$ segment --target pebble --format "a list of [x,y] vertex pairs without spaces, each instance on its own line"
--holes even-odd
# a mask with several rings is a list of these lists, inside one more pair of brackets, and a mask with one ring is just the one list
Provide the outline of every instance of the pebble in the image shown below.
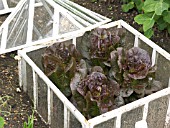
[[20,88],[16,88],[16,92],[20,93],[21,91],[21,89]]
[[0,55],[1,58],[5,58],[7,56],[3,55]]

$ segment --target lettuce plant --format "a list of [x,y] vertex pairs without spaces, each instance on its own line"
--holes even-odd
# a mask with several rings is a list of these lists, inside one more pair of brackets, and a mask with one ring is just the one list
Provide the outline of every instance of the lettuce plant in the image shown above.
[[[127,102],[130,102],[133,95],[133,100],[140,98],[152,93],[161,89],[161,83],[155,80],[154,79],[154,74],[156,69],[155,66],[151,66],[151,60],[149,54],[144,50],[138,47],[134,47],[128,50],[124,50],[123,48],[117,48],[117,50],[111,52],[111,63],[112,67],[110,71],[110,77],[111,77],[120,83],[121,88],[120,91],[120,95],[126,99]],[[128,99],[130,100],[127,101],[127,98]]]
[[79,53],[76,49],[74,45],[72,44],[71,44],[67,46],[63,43],[56,43],[49,47],[48,47],[43,55],[43,64],[46,75],[54,82],[57,86],[67,97],[71,96],[70,82],[72,77],[73,77],[74,71],[75,73],[77,62],[78,64],[81,58],[81,57]]
[[96,72],[94,71],[88,75],[82,80],[80,81],[78,85],[77,90],[81,95],[82,96],[86,99],[86,111],[88,111],[91,107],[94,108],[88,103],[92,103],[96,105],[96,109],[97,107],[100,114],[114,109],[115,107],[116,109],[115,99],[116,98],[114,98],[117,93],[119,89],[119,86],[117,82],[113,80],[109,80],[103,73],[99,72]]
[[120,29],[122,28],[120,28],[116,30],[112,33],[103,28],[98,28],[94,30],[90,35],[90,48],[89,46],[90,58],[92,59],[97,58],[103,60],[108,60],[106,59],[110,58],[110,52],[112,51],[119,46],[120,42],[120,39],[123,34],[121,36],[121,31],[124,31]]
[[114,50],[118,47],[123,45],[123,41],[126,33],[124,29],[122,28],[112,29],[114,30],[108,31],[107,29],[103,28],[96,28],[96,29],[88,34],[85,34],[85,35],[82,40],[82,42],[78,43],[77,46],[78,52],[79,50],[82,56],[84,60],[85,59],[88,64],[88,65],[95,66],[100,66],[103,68],[104,68],[109,65],[110,61],[110,52]]

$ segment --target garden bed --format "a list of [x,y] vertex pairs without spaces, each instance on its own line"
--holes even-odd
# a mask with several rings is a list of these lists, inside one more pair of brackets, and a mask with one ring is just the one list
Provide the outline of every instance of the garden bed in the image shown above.
[[[133,18],[137,13],[137,11],[135,10],[130,11],[132,12],[127,13],[123,13],[121,10],[121,4],[119,0],[115,0],[113,4],[111,5],[112,7],[112,9],[110,10],[108,5],[104,4],[106,3],[102,3],[96,2],[98,3],[92,3],[91,0],[73,0],[77,3],[83,6],[101,14],[110,18],[113,18],[113,20],[117,20],[122,19],[124,20],[136,28],[140,28],[139,26],[134,23]],[[170,52],[169,41],[170,43],[170,37],[168,36],[167,36],[166,32],[160,32],[157,30],[154,37],[153,36],[152,40],[165,49],[169,52]],[[4,57],[0,57],[3,58],[1,62],[2,63],[1,68],[2,66],[2,70],[7,69],[13,69],[9,71],[12,74],[16,74],[12,76],[16,76],[17,74],[17,66],[16,68],[17,62],[9,56],[13,54],[14,53],[8,53],[6,59],[8,61],[4,61]],[[10,75],[6,75],[7,79],[2,79],[3,83],[2,86],[6,86],[9,81],[11,85],[11,93],[16,94],[15,97],[18,97],[19,100],[20,94],[18,93],[16,93],[16,88],[18,87],[18,79],[15,78],[17,77],[10,77]],[[16,128],[17,128],[22,126],[22,122],[23,122],[22,116],[18,116],[14,122],[13,119],[14,118],[8,118],[7,123],[14,126],[15,124]],[[3,89],[3,95],[5,95],[9,93],[8,88],[0,88]],[[23,108],[26,109],[28,111],[28,115],[32,114],[32,110],[28,108]],[[23,107],[19,106],[22,104],[17,104],[19,109]],[[14,113],[12,114],[15,116],[18,114]],[[19,125],[17,127],[16,123],[17,121]],[[28,98],[25,99],[30,99],[26,96],[28,95],[24,95]],[[5,76],[4,74],[1,75]],[[11,58],[9,59],[7,59],[7,58]],[[15,66],[12,65],[14,64]],[[28,105],[30,105],[29,103]],[[27,121],[26,119],[25,121]],[[8,79],[10,80],[7,80]]]
[[[87,120],[85,118],[68,100],[56,87],[47,77],[42,71],[44,70],[42,64],[42,58],[40,57],[45,51],[44,46],[40,46],[28,48],[19,51],[19,55],[21,58],[19,66],[20,72],[20,83],[23,87],[25,91],[28,91],[28,95],[34,100],[34,104],[39,113],[46,122],[51,123],[51,127],[55,127],[57,122],[54,120],[59,120],[60,124],[56,125],[60,127],[66,126],[75,127],[80,127],[82,126],[87,128],[92,126],[93,127],[103,127],[103,125],[108,127],[112,127],[115,121],[115,127],[127,128],[128,127],[134,127],[135,123],[141,120],[146,120],[149,128],[164,128],[165,121],[169,121],[169,117],[167,116],[169,97],[169,88],[167,88],[169,84],[169,75],[170,66],[169,59],[170,55],[151,41],[146,38],[140,34],[126,23],[122,21],[119,21],[105,26],[105,27],[109,28],[114,26],[121,25],[127,30],[127,34],[124,41],[125,45],[124,46],[129,49],[134,46],[137,46],[144,49],[148,52],[152,59],[152,65],[157,64],[156,79],[162,83],[162,88],[166,88],[159,92],[146,97],[137,101],[131,103],[107,113],[97,117]],[[67,42],[72,42],[72,40],[74,44],[75,39],[66,41]],[[79,42],[81,37],[77,37],[76,41]],[[28,86],[28,82],[32,86]],[[162,75],[165,73],[166,71],[166,75]],[[43,108],[38,106],[44,106]],[[61,110],[59,111],[55,110]]]

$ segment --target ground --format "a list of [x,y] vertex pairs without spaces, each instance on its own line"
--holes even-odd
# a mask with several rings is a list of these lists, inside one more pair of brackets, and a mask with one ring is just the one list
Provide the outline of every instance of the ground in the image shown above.
[[[17,92],[17,88],[19,88],[18,79],[18,74],[17,61],[13,60],[15,59],[13,58],[16,53],[15,52],[4,55],[0,55],[0,97],[0,116],[4,117],[6,122],[5,128],[22,128],[25,121],[27,122],[28,116],[30,116],[31,115],[33,110],[31,101],[27,95],[27,94],[21,91],[22,92]],[[34,116],[35,119],[34,124],[34,128],[46,128],[47,126],[41,121],[40,117],[36,114]]]
[[[13,53],[3,54],[5,55],[0,55],[0,103],[0,116],[2,116],[5,118],[6,122],[5,128],[22,128],[24,122],[27,121],[27,117],[32,114],[32,103],[28,96],[21,90],[21,92],[17,92],[16,90],[19,86],[18,79],[18,74],[17,61],[13,59],[16,53],[17,52],[11,52]],[[122,19],[131,25],[135,28],[139,30],[141,28],[134,22],[133,17],[138,14],[136,10],[131,10],[131,11],[127,13],[123,13],[121,10],[121,5],[120,0],[114,0],[113,4],[107,5],[106,3],[102,2],[92,2],[92,0],[75,0],[73,1],[91,10],[101,14],[110,18],[113,20],[117,20]],[[154,28],[156,31],[154,35],[151,39],[152,40],[163,48],[167,50],[166,51],[170,52],[170,45],[169,47],[170,39],[170,34],[169,36],[165,30],[161,32]],[[34,127],[37,128],[45,128],[47,127],[41,120],[38,116],[39,115],[35,114],[35,122]],[[6,17],[7,16],[2,16],[4,17],[1,17],[1,24]],[[4,98],[1,100],[2,96]]]

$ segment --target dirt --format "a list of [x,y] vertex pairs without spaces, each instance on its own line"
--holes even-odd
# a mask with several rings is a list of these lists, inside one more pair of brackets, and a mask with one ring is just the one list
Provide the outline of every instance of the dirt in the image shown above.
[[[18,74],[17,61],[13,59],[16,53],[17,52],[11,52],[13,53],[8,53],[4,55],[0,55],[0,116],[4,117],[6,124],[5,123],[5,128],[21,128],[23,127],[23,123],[28,120],[28,116],[32,114],[33,109],[32,106],[33,106],[31,101],[27,95],[28,94],[24,93],[21,89],[21,92],[17,92],[17,89],[19,89]],[[107,3],[103,2],[92,2],[92,0],[75,0],[73,1],[91,10],[101,14],[113,20],[117,20],[122,19],[131,25],[135,28],[139,30],[142,28],[138,25],[134,22],[133,18],[139,13],[135,10],[131,10],[130,12],[126,13],[122,12],[121,8],[121,4],[120,0],[114,0],[114,2],[109,5]],[[170,35],[168,35],[166,31],[158,31],[155,27],[155,33],[153,37],[150,39],[152,40],[167,51],[170,52]],[[34,119],[34,127],[37,128],[45,128],[49,126],[45,125],[38,115],[35,112]],[[5,20],[6,16],[1,16],[1,19],[0,24]],[[3,103],[1,99],[2,98],[3,98],[4,96]]]
[[[33,109],[33,105],[27,94],[22,91],[20,93],[20,90],[18,80],[18,74],[17,61],[12,57],[14,57],[16,53],[15,52],[4,55],[0,55],[0,97],[0,116],[4,117],[6,124],[5,123],[5,128],[22,128],[24,122],[28,122],[28,116],[32,115]],[[45,128],[47,127],[37,114],[35,112],[34,117],[34,127],[37,128]]]

